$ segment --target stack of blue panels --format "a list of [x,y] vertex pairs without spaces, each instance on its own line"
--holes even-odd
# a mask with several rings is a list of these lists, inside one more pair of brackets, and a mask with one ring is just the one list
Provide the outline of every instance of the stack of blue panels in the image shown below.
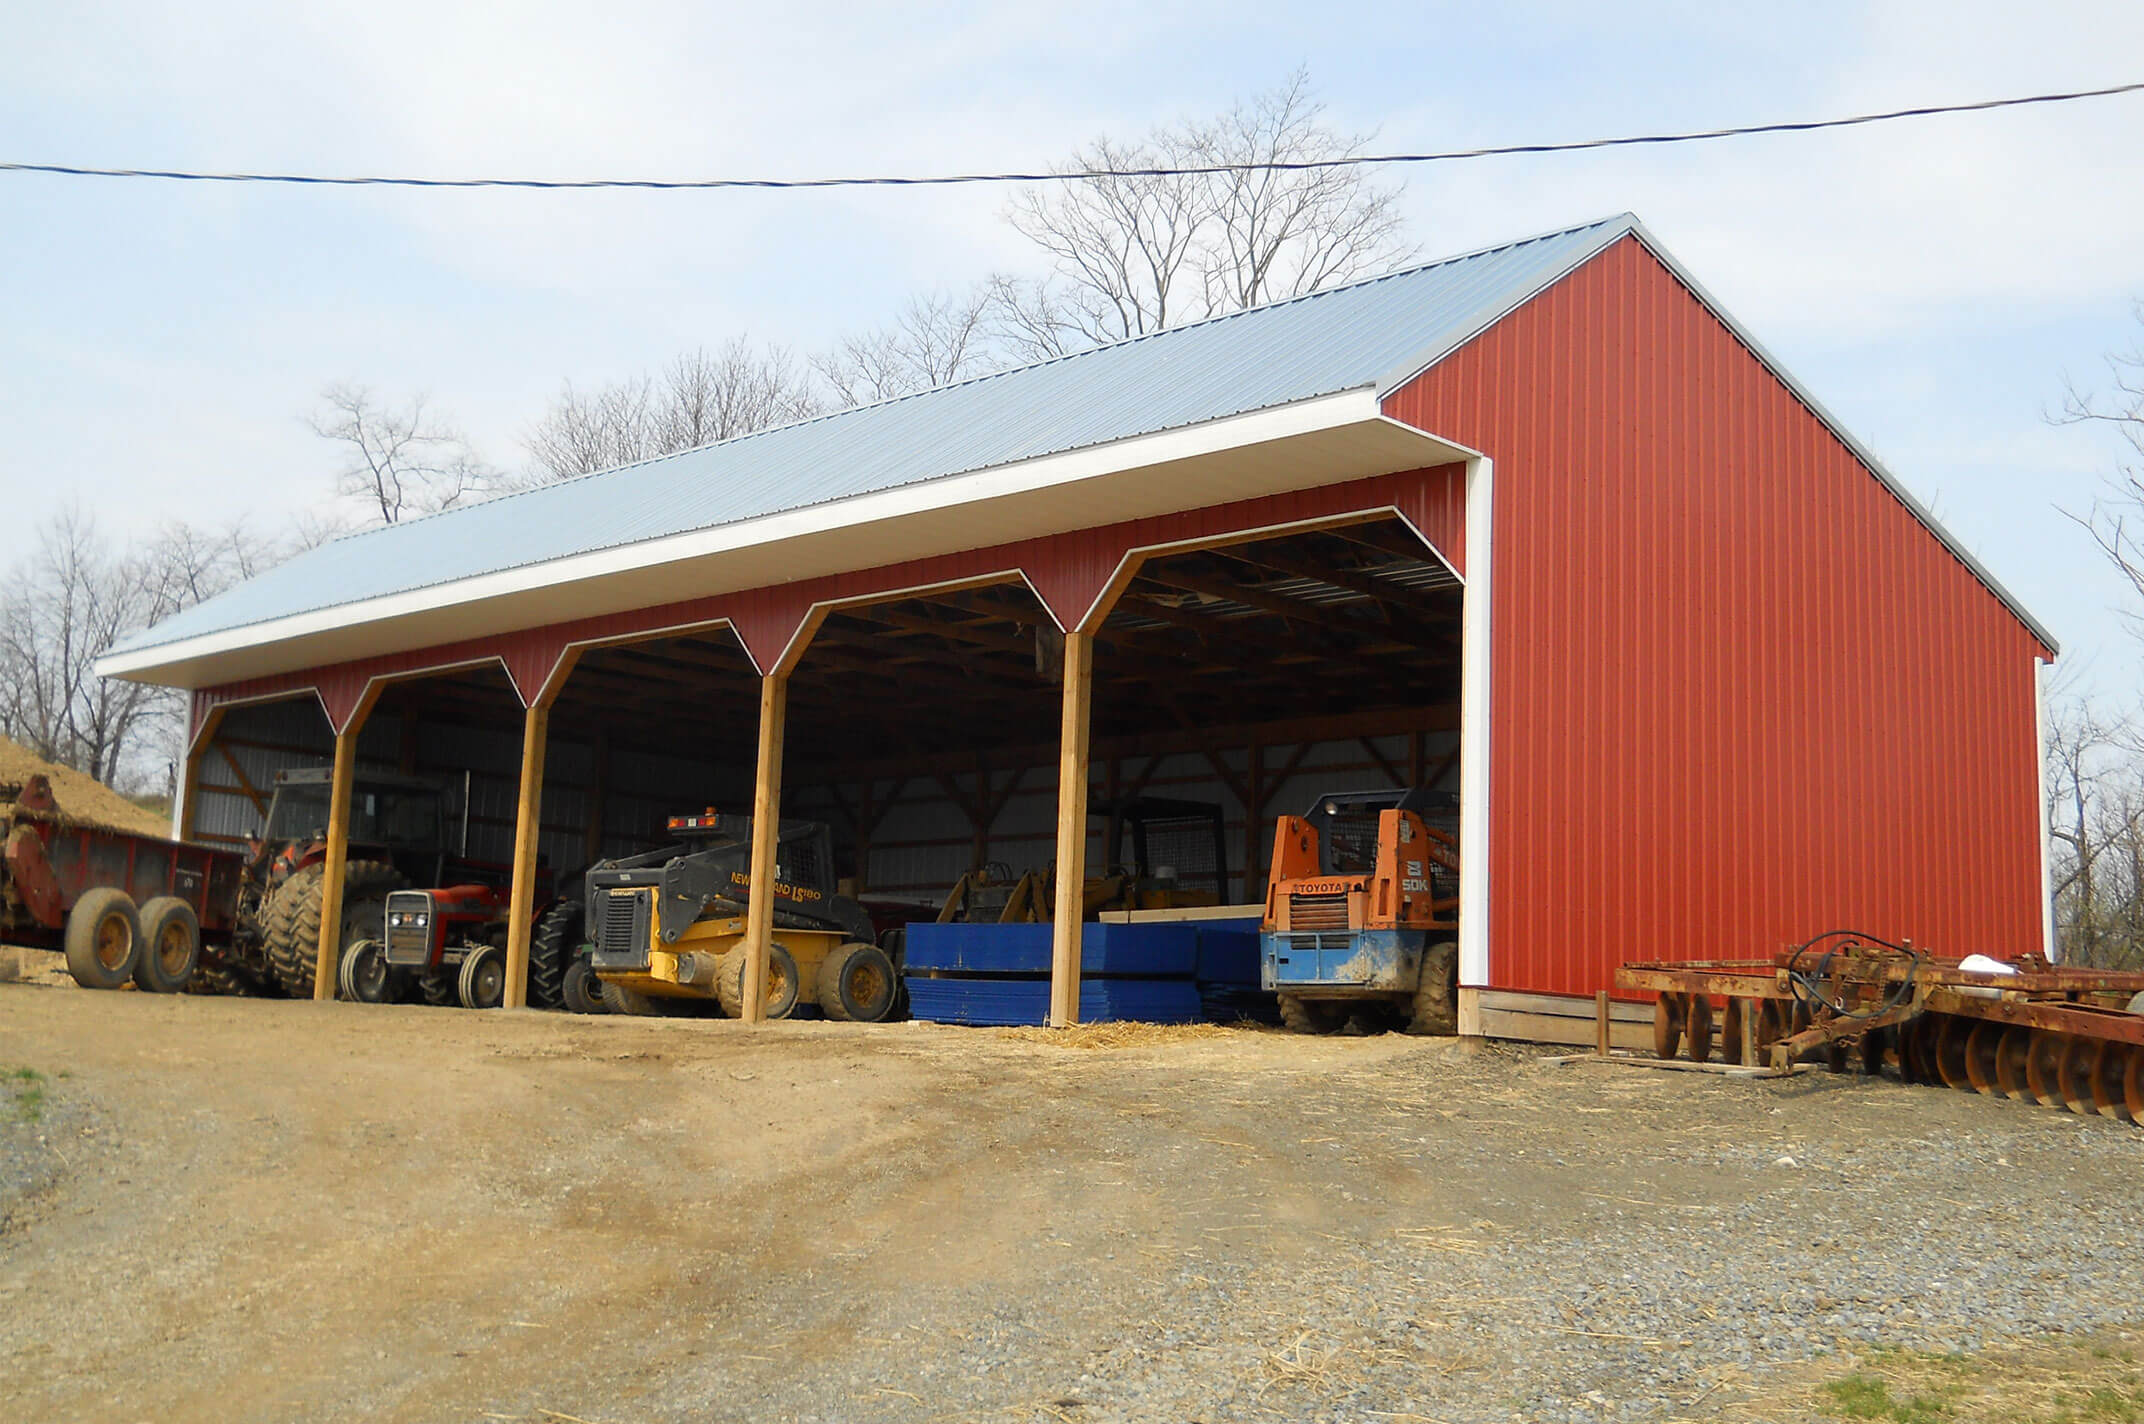
[[[1048,1019],[1052,926],[1041,924],[920,924],[907,927],[905,969],[912,1018],[941,1022],[983,1025],[1041,1025]],[[1197,926],[1186,924],[1089,924],[1083,927],[1080,1014],[1082,1022],[1132,1021],[1178,1023],[1199,1021],[1203,1009],[1196,977],[1200,942]]]
[[1198,951],[1195,977],[1204,1016],[1210,1022],[1229,1023],[1245,1019],[1270,1023],[1280,1022],[1276,995],[1261,988],[1260,932],[1256,920],[1229,919],[1192,922],[1198,933]]

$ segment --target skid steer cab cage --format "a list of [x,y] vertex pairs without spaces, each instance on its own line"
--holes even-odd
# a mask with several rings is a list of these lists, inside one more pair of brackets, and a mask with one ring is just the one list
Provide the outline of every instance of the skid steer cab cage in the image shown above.
[[2144,995],[2144,972],[2065,968],[2034,954],[2009,962],[1952,958],[1855,932],[1833,931],[1769,959],[1631,963],[1616,971],[1617,989],[1655,995],[1653,1048],[1658,1057],[1711,1061],[1717,1040],[1724,1060],[1786,1072],[1797,1062],[1815,1060],[1841,1070],[1856,1058],[1864,1072],[1891,1066],[1908,1082],[1960,1088],[2144,1124],[2144,1014],[2129,1007]]

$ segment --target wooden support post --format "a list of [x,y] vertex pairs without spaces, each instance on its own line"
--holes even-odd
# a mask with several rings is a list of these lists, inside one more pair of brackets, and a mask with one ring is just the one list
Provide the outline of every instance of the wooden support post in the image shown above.
[[1765,1002],[1761,999],[1751,998],[1744,1000],[1741,1016],[1741,1041],[1737,1048],[1741,1065],[1758,1066],[1761,1061],[1758,1049],[1759,1018]]
[[1079,1022],[1082,922],[1084,917],[1093,637],[1089,631],[1073,631],[1065,638],[1060,756],[1050,1022],[1052,1027],[1071,1027]]
[[316,1001],[332,1001],[336,996],[342,936],[342,917],[352,796],[356,771],[358,737],[381,691],[381,684],[372,681],[361,696],[346,725],[336,736],[330,798],[328,833],[323,867],[321,914],[313,996]]
[[1599,1057],[1609,1057],[1611,1053],[1611,1011],[1609,990],[1597,990],[1595,1004],[1596,1028],[1596,1052]]
[[510,899],[503,1008],[526,1008],[529,956],[534,914],[535,875],[539,856],[542,794],[547,745],[548,703],[540,701],[525,712]]
[[776,879],[786,705],[787,673],[779,672],[762,677],[758,748],[753,809],[752,838],[744,951],[747,956],[740,1018],[747,1024],[763,1023],[774,905],[771,891]]

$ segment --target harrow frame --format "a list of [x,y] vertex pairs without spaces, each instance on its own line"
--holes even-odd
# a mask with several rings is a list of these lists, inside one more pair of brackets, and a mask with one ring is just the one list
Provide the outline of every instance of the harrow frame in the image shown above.
[[1894,1064],[1904,1081],[1964,1088],[2144,1125],[2144,1014],[2127,1006],[2144,992],[2144,972],[2073,969],[2052,965],[2038,955],[2022,956],[2008,973],[1962,968],[1962,961],[1852,932],[1834,931],[1769,959],[1626,963],[1615,975],[1618,990],[1655,995],[1654,1046],[1658,1058],[1710,1062],[1714,1043],[1714,1000],[1722,1001],[1723,1050],[1730,1060],[1783,1072],[1796,1062],[1817,1059],[1840,1071],[1855,1057],[1867,1073]]

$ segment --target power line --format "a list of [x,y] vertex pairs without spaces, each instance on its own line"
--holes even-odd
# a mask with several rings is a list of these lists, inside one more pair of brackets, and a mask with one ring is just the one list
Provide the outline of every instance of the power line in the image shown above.
[[946,186],[1011,183],[1066,183],[1101,179],[1190,176],[1253,171],[1294,171],[1404,164],[1424,164],[1493,157],[1574,152],[1619,147],[1669,145],[1766,134],[1795,133],[1852,127],[1904,119],[2080,101],[2144,91],[2144,81],[2098,89],[1909,108],[1837,118],[1559,142],[1504,145],[1438,152],[1360,155],[1314,160],[1065,171],[978,173],[907,176],[857,176],[797,179],[721,178],[688,180],[620,179],[429,178],[386,176],[342,176],[94,167],[17,162],[0,162],[0,171],[81,177],[140,178],[191,182],[454,188],[704,190]]

